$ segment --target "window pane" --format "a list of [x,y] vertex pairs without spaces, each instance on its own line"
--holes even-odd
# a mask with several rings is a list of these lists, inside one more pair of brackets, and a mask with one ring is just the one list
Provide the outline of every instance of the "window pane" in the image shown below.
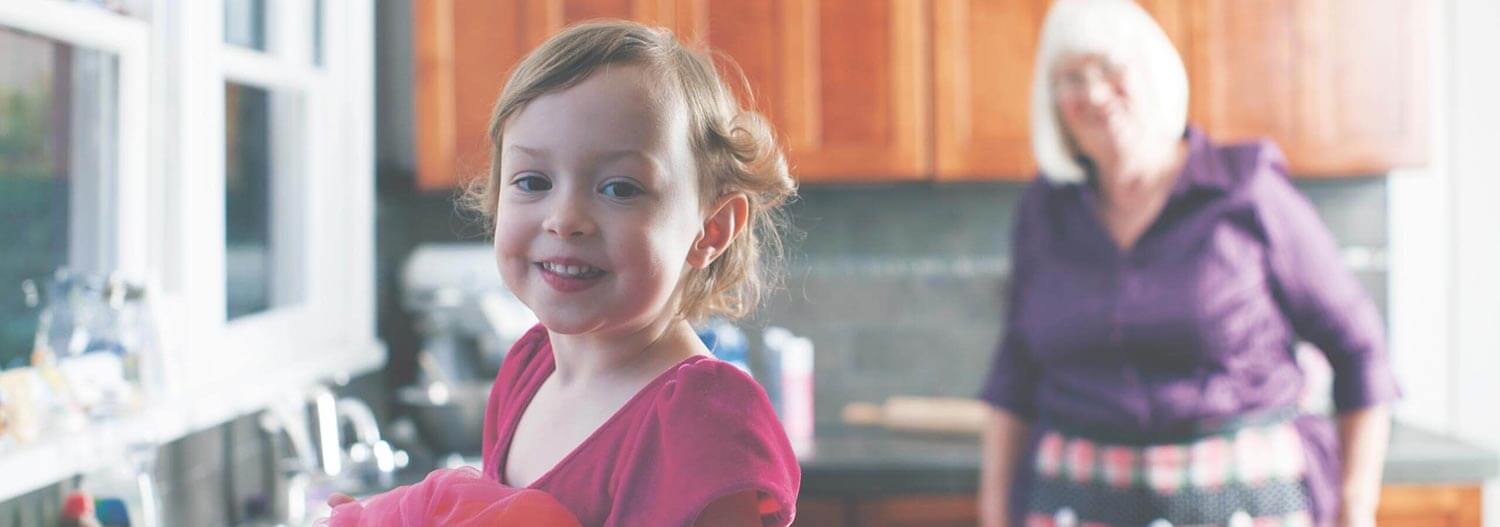
[[27,306],[19,284],[28,278],[44,285],[55,269],[68,266],[90,273],[107,273],[113,255],[111,240],[102,239],[104,223],[110,215],[112,195],[107,189],[113,177],[116,74],[117,63],[113,56],[0,27],[0,86],[0,247],[6,253],[0,259],[0,369],[28,362],[37,321],[37,310]]
[[257,50],[263,51],[267,50],[266,25],[266,0],[224,0],[224,35],[226,43],[242,46]]
[[313,0],[312,5],[312,23],[313,63],[317,66],[323,66],[325,45],[324,40],[325,6],[323,0]]
[[226,88],[226,202],[226,290],[228,319],[232,319],[267,310],[272,304],[272,271],[275,267],[271,211],[272,201],[271,93],[263,89],[230,83]]

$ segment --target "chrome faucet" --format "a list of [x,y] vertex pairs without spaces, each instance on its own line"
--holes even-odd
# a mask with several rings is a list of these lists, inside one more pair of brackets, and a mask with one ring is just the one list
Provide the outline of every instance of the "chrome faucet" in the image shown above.
[[375,476],[373,482],[381,488],[387,488],[394,485],[396,471],[406,466],[408,461],[406,454],[393,448],[390,444],[382,439],[375,415],[366,403],[358,399],[346,397],[336,401],[336,414],[349,423],[355,434],[355,441],[349,448],[347,452],[351,461],[358,465],[371,467]]
[[[378,490],[394,487],[396,471],[408,465],[408,456],[382,439],[375,415],[366,402],[350,397],[336,398],[330,388],[319,385],[311,388],[299,398],[271,406],[261,417],[261,427],[274,438],[284,433],[291,450],[289,457],[275,460],[276,483],[274,508],[277,522],[286,525],[306,525],[322,511],[326,494],[351,487]],[[346,421],[353,432],[353,441],[346,449],[342,429]],[[351,476],[359,478],[356,485],[348,485]]]

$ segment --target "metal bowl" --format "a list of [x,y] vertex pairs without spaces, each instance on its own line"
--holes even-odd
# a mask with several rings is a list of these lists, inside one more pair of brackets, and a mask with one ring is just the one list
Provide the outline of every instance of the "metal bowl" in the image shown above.
[[485,409],[492,383],[475,381],[451,384],[435,383],[402,387],[397,391],[397,399],[413,419],[423,441],[437,453],[477,454],[481,450]]

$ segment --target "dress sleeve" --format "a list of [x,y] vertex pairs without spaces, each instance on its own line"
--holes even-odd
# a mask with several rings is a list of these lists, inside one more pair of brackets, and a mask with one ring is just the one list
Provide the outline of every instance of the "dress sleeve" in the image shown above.
[[1333,401],[1339,413],[1393,400],[1400,394],[1387,354],[1384,328],[1377,307],[1364,291],[1351,271],[1344,266],[1335,241],[1309,201],[1295,189],[1287,178],[1283,157],[1273,145],[1265,144],[1253,169],[1261,172],[1252,176],[1252,194],[1267,241],[1267,255],[1273,291],[1281,308],[1299,337],[1315,345],[1327,356],[1334,374]]
[[786,436],[762,388],[745,373],[724,362],[710,359],[679,366],[674,378],[665,385],[634,444],[617,481],[614,510],[608,525],[690,526],[708,505],[720,498],[744,491],[757,491],[762,525],[782,527],[792,522],[800,481],[800,468]]
[[1039,369],[1027,349],[1022,326],[1018,323],[1023,307],[1019,304],[1024,292],[1031,284],[1037,249],[1038,229],[1044,227],[1039,217],[1044,183],[1033,182],[1022,198],[1013,231],[1011,257],[1012,267],[1006,301],[1004,334],[992,359],[989,373],[981,391],[980,398],[995,407],[1006,410],[1028,420],[1035,420],[1037,413],[1035,398]]

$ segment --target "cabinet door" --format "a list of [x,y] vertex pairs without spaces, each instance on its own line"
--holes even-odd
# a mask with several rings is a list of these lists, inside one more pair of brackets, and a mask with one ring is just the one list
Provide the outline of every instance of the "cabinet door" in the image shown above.
[[1294,140],[1297,119],[1293,102],[1296,91],[1296,79],[1290,74],[1295,70],[1296,38],[1294,5],[1301,0],[1267,0],[1255,2],[1239,2],[1231,0],[1200,0],[1194,8],[1194,46],[1184,54],[1185,61],[1192,66],[1196,74],[1190,78],[1191,121],[1204,127],[1218,140],[1239,140],[1269,135],[1281,142],[1284,148]]
[[916,495],[884,498],[860,503],[858,509],[859,525],[863,527],[972,527],[978,524],[978,506],[975,496],[945,495],[935,495],[929,496]]
[[676,29],[685,10],[673,0],[523,0],[513,1],[475,0],[424,0],[413,2],[413,40],[415,67],[415,109],[418,189],[427,190],[448,189],[487,172],[489,160],[488,122],[490,113],[511,70],[530,51],[565,25],[596,18],[625,18]]
[[792,524],[793,527],[849,527],[849,505],[845,500],[829,498],[822,499],[816,498],[806,498],[798,500],[795,520]]
[[1383,487],[1377,517],[1377,524],[1383,527],[1478,527],[1481,522],[1482,493],[1479,486],[1388,485]]
[[1050,3],[1046,0],[937,0],[933,8],[936,171],[939,180],[1003,179],[1028,180],[1037,170],[1030,147],[1030,89],[1041,24]]
[[1221,141],[1270,136],[1287,154],[1293,173],[1304,176],[1375,174],[1394,167],[1420,165],[1426,161],[1427,124],[1426,101],[1427,3],[1402,0],[1266,0],[1255,2],[1228,0],[1202,0],[1189,3],[1193,26],[1190,63],[1195,73],[1192,80],[1193,119]]
[[1420,166],[1427,163],[1428,126],[1427,59],[1431,3],[1407,0],[1301,0],[1297,2],[1301,46],[1299,55],[1297,115],[1300,119],[1299,138],[1291,162],[1301,175],[1377,174],[1394,167]]
[[931,172],[931,145],[928,49],[930,41],[924,16],[927,6],[925,0],[705,0],[698,18],[706,26],[696,33],[704,43],[731,58],[747,76],[756,107],[770,118],[785,146],[794,176],[805,182],[900,180],[927,178]]

